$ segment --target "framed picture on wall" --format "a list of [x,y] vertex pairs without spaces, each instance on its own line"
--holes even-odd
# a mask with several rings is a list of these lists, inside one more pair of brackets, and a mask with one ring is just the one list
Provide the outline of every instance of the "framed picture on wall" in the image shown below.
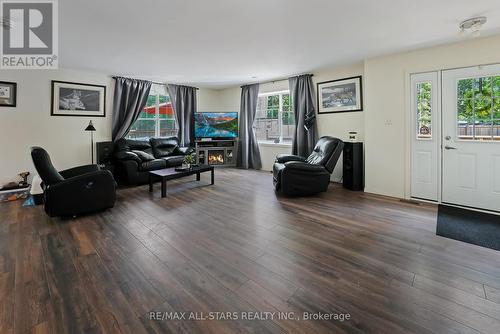
[[362,77],[359,76],[317,83],[318,105],[318,114],[329,113],[363,111],[362,90]]
[[52,81],[52,101],[51,116],[80,116],[105,117],[106,86],[79,83],[58,81]]
[[17,101],[17,83],[0,81],[0,107],[16,107]]

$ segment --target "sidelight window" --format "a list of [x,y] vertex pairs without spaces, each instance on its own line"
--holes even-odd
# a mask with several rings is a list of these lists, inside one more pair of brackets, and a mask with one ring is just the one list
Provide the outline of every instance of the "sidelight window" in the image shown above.
[[416,106],[416,115],[417,119],[416,126],[417,139],[432,139],[432,82],[420,82],[416,84],[416,97],[417,101]]

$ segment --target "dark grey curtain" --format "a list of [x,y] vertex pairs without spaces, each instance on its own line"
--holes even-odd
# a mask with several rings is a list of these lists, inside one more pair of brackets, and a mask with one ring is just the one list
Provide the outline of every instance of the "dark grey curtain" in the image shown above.
[[292,109],[295,116],[296,124],[292,150],[293,154],[306,157],[311,154],[318,138],[316,128],[315,101],[314,87],[312,81],[312,73],[289,78],[289,85],[292,102]]
[[132,125],[137,119],[140,113],[145,107],[152,83],[148,81],[119,77],[115,77],[115,85],[113,105],[112,134],[112,140],[115,141],[126,136]]
[[196,112],[197,104],[197,89],[193,87],[170,84],[167,87],[172,103],[173,108],[176,115],[176,120],[179,128],[178,137],[182,146],[194,145],[195,138],[194,137],[194,113]]
[[241,96],[239,128],[239,145],[237,159],[237,166],[249,169],[260,169],[262,166],[259,148],[253,129],[253,126],[256,114],[258,96],[259,88],[259,84],[242,86]]

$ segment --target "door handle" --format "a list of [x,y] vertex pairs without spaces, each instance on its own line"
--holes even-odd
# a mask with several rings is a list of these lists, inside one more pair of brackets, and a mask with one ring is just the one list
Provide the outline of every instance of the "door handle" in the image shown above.
[[454,147],[453,147],[446,145],[445,148],[447,150],[455,150],[458,148]]

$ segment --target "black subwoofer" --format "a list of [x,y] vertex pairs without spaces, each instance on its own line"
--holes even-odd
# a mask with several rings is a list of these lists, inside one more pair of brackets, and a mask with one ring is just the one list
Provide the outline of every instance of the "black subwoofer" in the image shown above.
[[364,179],[363,156],[363,144],[359,142],[354,143],[350,142],[345,142],[343,152],[343,187],[351,190],[358,191],[364,191]]
[[96,148],[97,164],[102,165],[106,165],[111,164],[113,149],[114,145],[112,141],[107,141],[105,142],[97,142],[96,144]]

